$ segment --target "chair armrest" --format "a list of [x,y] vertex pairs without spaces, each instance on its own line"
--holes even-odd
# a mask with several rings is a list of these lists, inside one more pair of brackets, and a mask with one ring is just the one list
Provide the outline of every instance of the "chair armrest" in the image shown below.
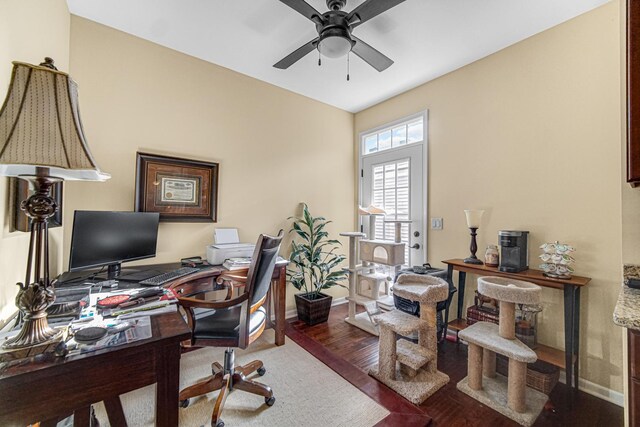
[[248,300],[248,293],[245,292],[235,298],[222,301],[216,301],[202,300],[194,298],[188,297],[179,297],[178,301],[181,306],[188,308],[222,309],[232,307],[240,304],[247,300]]
[[222,273],[218,278],[216,281],[219,285],[226,281],[231,282],[235,282],[246,283],[247,279],[247,275],[240,275],[232,273]]

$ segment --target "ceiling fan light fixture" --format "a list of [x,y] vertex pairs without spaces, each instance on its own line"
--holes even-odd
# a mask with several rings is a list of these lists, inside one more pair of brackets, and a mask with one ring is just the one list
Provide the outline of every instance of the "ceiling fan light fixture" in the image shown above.
[[324,56],[330,58],[339,58],[344,56],[350,52],[354,43],[347,31],[341,31],[338,29],[334,29],[327,31],[322,34],[318,43],[318,51]]

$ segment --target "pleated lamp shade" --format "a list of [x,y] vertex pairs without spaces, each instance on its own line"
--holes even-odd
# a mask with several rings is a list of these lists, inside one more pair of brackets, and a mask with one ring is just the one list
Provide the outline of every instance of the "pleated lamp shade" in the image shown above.
[[46,58],[45,62],[39,66],[13,61],[13,71],[7,96],[0,112],[0,176],[28,176],[45,175],[65,180],[80,180],[103,181],[109,179],[110,175],[101,171],[92,156],[88,147],[80,118],[77,85],[68,74],[56,70],[51,59]]

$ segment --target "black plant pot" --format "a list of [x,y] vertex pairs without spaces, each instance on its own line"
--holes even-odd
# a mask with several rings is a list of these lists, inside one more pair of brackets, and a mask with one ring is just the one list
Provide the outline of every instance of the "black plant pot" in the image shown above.
[[295,298],[298,316],[298,319],[303,321],[309,325],[314,325],[327,321],[332,303],[332,296],[327,295],[320,293],[319,295],[315,293],[308,293],[306,294],[295,294]]

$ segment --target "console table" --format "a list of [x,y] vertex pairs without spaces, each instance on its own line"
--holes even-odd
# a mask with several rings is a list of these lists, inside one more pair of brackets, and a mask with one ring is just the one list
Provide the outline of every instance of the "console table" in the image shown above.
[[539,359],[566,370],[566,385],[578,390],[579,358],[580,297],[580,289],[591,281],[589,277],[574,276],[570,279],[555,279],[544,276],[541,270],[530,269],[517,273],[510,273],[499,271],[498,268],[464,263],[462,259],[451,259],[442,262],[448,265],[447,280],[453,280],[453,271],[458,270],[458,295],[457,318],[449,323],[449,329],[457,331],[466,328],[466,321],[463,317],[463,313],[466,273],[482,276],[498,276],[531,282],[544,287],[562,290],[564,297],[564,322],[565,348],[564,352],[551,347],[539,344],[535,350]]

